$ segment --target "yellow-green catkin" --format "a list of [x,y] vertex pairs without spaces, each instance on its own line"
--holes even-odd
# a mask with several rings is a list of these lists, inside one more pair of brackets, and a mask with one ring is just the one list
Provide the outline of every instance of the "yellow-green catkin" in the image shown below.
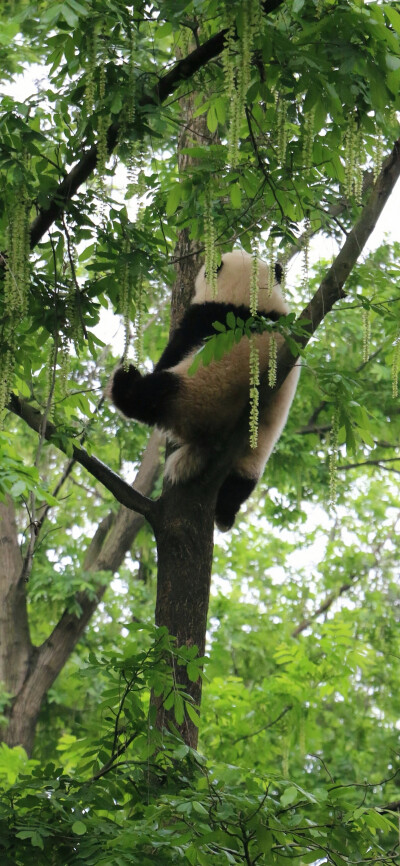
[[28,301],[29,279],[29,224],[30,202],[26,188],[23,183],[16,187],[12,213],[10,213],[7,234],[7,257],[4,281],[4,315],[0,327],[0,338],[3,349],[0,360],[0,417],[2,420],[11,387],[14,368],[14,357],[17,346],[17,328],[26,313]]
[[84,102],[86,112],[88,115],[92,113],[95,99],[95,76],[96,66],[97,42],[95,29],[93,28],[87,37],[87,63]]
[[66,339],[62,338],[60,341],[58,356],[58,364],[59,368],[58,383],[61,397],[64,398],[68,395],[68,385],[70,362],[69,345]]
[[339,408],[336,407],[331,420],[331,428],[329,440],[330,447],[329,462],[329,505],[334,508],[336,504],[337,494],[337,473],[338,451],[339,416]]
[[250,446],[253,450],[257,447],[258,439],[259,415],[259,392],[258,388],[260,380],[259,353],[255,335],[250,338],[250,403],[249,430]]
[[302,161],[304,168],[307,172],[311,170],[312,164],[314,133],[315,107],[313,107],[310,111],[306,112],[304,119],[302,153]]
[[143,277],[141,273],[140,274],[137,287],[136,298],[135,334],[134,347],[136,364],[140,365],[143,360],[143,332],[144,310],[144,300],[145,294],[144,292]]
[[250,282],[250,312],[251,316],[256,316],[258,311],[259,273],[259,259],[256,251],[254,248],[252,255],[251,275]]
[[397,399],[399,394],[398,383],[400,367],[400,330],[394,343],[394,347],[391,372],[392,374],[392,395],[393,399]]
[[374,183],[377,179],[377,178],[381,171],[383,162],[383,138],[381,134],[378,134],[376,138],[375,143],[373,157],[373,171]]
[[354,194],[357,205],[361,205],[362,201],[363,185],[363,167],[365,159],[365,155],[364,146],[362,138],[361,130],[358,130],[356,134],[356,150],[354,176]]
[[105,44],[105,36],[103,31],[100,36],[101,56],[99,67],[98,96],[99,113],[98,122],[97,161],[96,167],[101,190],[103,186],[103,180],[105,173],[108,156],[107,134],[108,124],[108,118],[104,106],[106,86]]
[[[129,128],[132,130],[135,118],[136,110],[136,82],[135,69],[137,45],[136,30],[132,26],[130,37],[128,74],[128,97],[126,118]],[[135,185],[138,171],[137,164],[137,140],[133,139],[131,131],[130,143],[130,153],[128,159],[127,170],[129,183]]]
[[80,306],[80,299],[78,294],[78,290],[74,282],[71,280],[69,285],[68,292],[66,299],[66,311],[70,329],[69,336],[76,348],[80,341],[82,336],[82,326]]
[[204,224],[205,230],[205,271],[207,283],[212,293],[212,297],[216,297],[217,293],[217,262],[215,244],[215,231],[212,206],[212,200],[210,188],[208,186],[205,196]]
[[130,336],[131,310],[131,301],[132,297],[129,259],[130,247],[128,239],[125,237],[123,245],[124,266],[123,267],[121,282],[121,312],[123,317],[124,329],[124,347],[123,351],[124,365],[125,369],[128,369],[129,363],[128,354],[129,350]]
[[261,25],[262,9],[259,0],[248,0],[242,22],[242,32],[239,40],[235,40],[235,23],[231,13],[227,14],[228,22],[227,33],[225,37],[225,46],[222,59],[225,79],[225,92],[228,99],[229,109],[228,156],[228,162],[233,166],[237,165],[239,156],[239,148],[240,126],[251,76],[251,58],[254,38]]
[[[258,388],[259,384],[259,351],[254,334],[250,339],[250,414],[249,418],[250,446],[253,449],[257,447],[258,437],[259,415],[259,392]],[[250,284],[250,314],[255,317],[258,311],[259,271],[259,260],[257,254],[257,250],[253,248]]]
[[363,342],[363,362],[365,363],[369,360],[370,352],[371,327],[370,310],[363,307],[362,314]]
[[59,350],[59,335],[57,332],[51,341],[47,367],[47,402],[46,415],[49,420],[54,419],[54,390],[56,375],[56,368],[58,360]]
[[268,383],[271,388],[275,388],[277,377],[277,339],[276,334],[272,332],[270,336],[269,348],[268,369]]
[[275,282],[275,243],[274,238],[270,235],[267,242],[267,251],[268,273],[267,294],[267,299],[272,294]]
[[4,289],[5,299],[5,310],[12,321],[14,316],[18,319],[25,314],[28,296],[29,276],[29,218],[30,204],[25,186],[21,184],[16,191],[15,200],[10,218],[7,242],[8,255]]
[[303,237],[303,251],[302,274],[302,286],[305,291],[309,291],[310,254],[311,225],[309,217],[305,217],[305,229]]
[[[14,352],[9,349],[1,352],[0,361],[0,426],[4,425],[3,424],[5,412],[5,408],[8,402],[10,392],[12,384],[12,380],[14,369]],[[3,339],[3,346],[4,344],[4,337]]]

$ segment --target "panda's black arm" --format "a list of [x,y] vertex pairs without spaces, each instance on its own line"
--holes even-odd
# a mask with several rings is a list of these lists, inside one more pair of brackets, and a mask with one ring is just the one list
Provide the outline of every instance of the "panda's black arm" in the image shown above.
[[[155,367],[155,373],[175,366],[186,356],[199,348],[205,338],[216,333],[212,323],[217,321],[226,325],[226,316],[230,312],[246,321],[250,316],[249,306],[213,301],[208,301],[200,304],[193,303],[186,312],[179,326],[174,333]],[[266,315],[275,321],[281,315],[274,311],[269,311]]]

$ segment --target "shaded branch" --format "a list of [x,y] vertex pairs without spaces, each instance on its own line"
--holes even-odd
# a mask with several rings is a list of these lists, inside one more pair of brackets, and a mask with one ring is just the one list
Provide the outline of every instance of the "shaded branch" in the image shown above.
[[244,740],[249,739],[263,732],[277,724],[292,708],[292,705],[287,705],[283,710],[274,720],[268,723],[255,731],[245,735],[243,735],[231,741],[231,745],[234,745],[240,741]]
[[[117,501],[128,508],[138,512],[150,520],[153,508],[154,502],[136,491],[116,473],[95,457],[89,455],[83,448],[73,445],[73,459],[81,465],[110,491]],[[40,434],[43,429],[44,438],[66,453],[67,449],[56,426],[48,422],[44,426],[42,414],[27,402],[12,394],[7,408],[26,422],[30,428]]]
[[372,466],[376,466],[382,469],[394,472],[399,474],[400,470],[394,468],[394,467],[385,465],[385,464],[398,461],[400,460],[400,457],[395,457],[391,458],[372,459],[359,462],[341,465],[337,465],[336,470],[349,470],[351,469],[369,465]]
[[292,631],[291,636],[295,638],[309,627],[317,617],[324,613],[326,613],[337,600],[346,592],[354,586],[357,581],[352,578],[356,576],[350,575],[350,582],[342,584],[338,591],[330,595],[310,616],[306,618]]

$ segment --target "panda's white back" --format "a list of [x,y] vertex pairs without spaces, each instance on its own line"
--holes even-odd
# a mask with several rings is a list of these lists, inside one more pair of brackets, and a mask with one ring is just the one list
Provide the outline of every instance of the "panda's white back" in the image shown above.
[[[207,301],[216,301],[238,305],[250,306],[250,290],[252,263],[252,256],[241,250],[235,250],[222,255],[222,266],[218,272],[217,283],[217,293],[215,297],[205,278],[205,266],[202,267],[196,279],[193,303],[203,303]],[[283,315],[289,313],[289,308],[283,299],[279,285],[275,284],[271,293],[268,288],[268,265],[259,259],[258,283],[259,287],[258,306],[258,312],[267,312],[273,309]]]

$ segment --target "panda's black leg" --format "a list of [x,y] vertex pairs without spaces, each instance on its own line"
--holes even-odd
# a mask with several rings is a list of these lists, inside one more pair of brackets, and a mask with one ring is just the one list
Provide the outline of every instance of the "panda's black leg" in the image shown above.
[[134,366],[130,365],[127,371],[122,366],[115,371],[108,390],[111,398],[116,407],[126,416],[143,422],[150,425],[161,424],[168,421],[171,400],[177,393],[179,389],[179,380],[177,376],[171,373],[163,371],[142,376]]
[[256,480],[239,474],[235,472],[231,472],[224,481],[219,491],[216,505],[215,520],[217,527],[222,531],[228,531],[233,525],[237,514],[243,502],[250,496],[256,485]]

